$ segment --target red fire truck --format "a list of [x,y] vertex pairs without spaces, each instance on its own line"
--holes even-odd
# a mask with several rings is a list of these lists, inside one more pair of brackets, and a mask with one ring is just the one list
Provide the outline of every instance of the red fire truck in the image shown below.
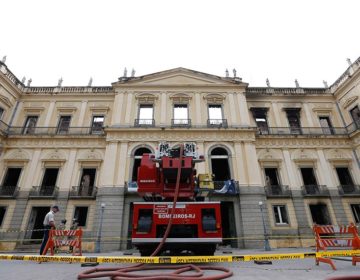
[[[170,232],[161,251],[170,250],[171,255],[177,255],[184,250],[191,251],[197,255],[213,255],[216,249],[216,245],[222,242],[222,230],[221,223],[220,202],[205,201],[205,197],[212,187],[211,180],[205,181],[198,179],[205,177],[196,174],[195,163],[204,161],[204,157],[197,154],[195,143],[184,143],[182,150],[178,147],[170,148],[168,143],[161,143],[156,154],[143,154],[138,170],[137,183],[137,192],[146,201],[134,203],[132,227],[132,242],[139,250],[142,256],[150,255],[155,249],[164,236],[172,211],[178,173],[180,169],[179,189]],[[179,151],[183,151],[181,157]]]

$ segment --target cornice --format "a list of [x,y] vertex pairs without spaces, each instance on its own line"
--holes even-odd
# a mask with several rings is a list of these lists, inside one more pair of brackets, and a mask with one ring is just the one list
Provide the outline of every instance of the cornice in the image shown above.
[[256,139],[255,146],[256,144],[256,148],[297,148],[352,148],[352,141],[347,137],[337,138],[291,138],[280,138]]
[[87,148],[91,149],[95,147],[100,148],[106,148],[106,143],[105,139],[100,139],[95,137],[79,138],[59,137],[53,138],[55,137],[29,138],[19,138],[11,137],[4,140],[4,149],[15,148],[53,148],[55,147],[59,149],[62,148]]

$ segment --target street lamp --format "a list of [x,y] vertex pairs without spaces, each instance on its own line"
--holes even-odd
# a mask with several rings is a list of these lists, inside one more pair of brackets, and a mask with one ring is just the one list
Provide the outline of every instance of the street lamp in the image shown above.
[[266,226],[264,217],[263,208],[263,203],[262,201],[258,201],[260,202],[258,203],[260,208],[262,219],[264,234],[264,247],[265,251],[271,251],[271,247],[270,247],[268,235]]
[[95,249],[95,253],[100,253],[101,250],[100,249],[101,237],[102,231],[103,217],[106,204],[105,203],[101,203],[101,207],[100,220],[98,232],[97,237]]

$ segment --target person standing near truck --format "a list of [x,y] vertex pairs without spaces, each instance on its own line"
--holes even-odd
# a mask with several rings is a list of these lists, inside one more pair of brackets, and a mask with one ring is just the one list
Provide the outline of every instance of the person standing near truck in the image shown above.
[[49,235],[49,231],[50,229],[54,229],[56,228],[55,223],[54,216],[58,211],[59,213],[59,207],[56,205],[55,205],[51,207],[51,209],[46,215],[43,222],[44,230],[44,234],[40,250],[40,255],[42,255],[48,240]]

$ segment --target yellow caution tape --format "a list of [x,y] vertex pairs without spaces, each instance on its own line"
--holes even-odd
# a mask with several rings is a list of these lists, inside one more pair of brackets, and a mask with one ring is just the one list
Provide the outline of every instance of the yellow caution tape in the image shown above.
[[230,255],[208,256],[173,256],[165,257],[167,256],[155,257],[141,257],[137,256],[133,257],[125,256],[119,256],[115,257],[107,256],[50,256],[28,255],[20,255],[0,254],[0,260],[36,261],[37,262],[60,262],[83,263],[136,263],[159,264],[163,264],[205,263],[237,262],[260,261],[268,261],[275,260],[296,259],[313,258],[322,257],[343,257],[360,256],[360,250],[340,250],[338,251],[316,252],[295,253],[273,254],[243,255]]

